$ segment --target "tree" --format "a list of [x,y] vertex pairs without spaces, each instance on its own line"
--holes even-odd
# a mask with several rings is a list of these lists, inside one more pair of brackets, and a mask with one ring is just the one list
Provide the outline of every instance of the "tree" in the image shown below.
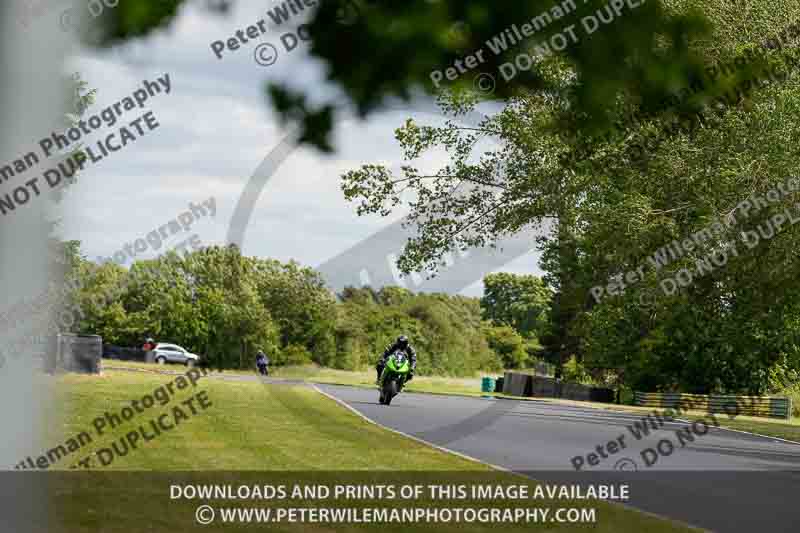
[[[563,363],[571,354],[597,371],[614,370],[629,383],[654,388],[685,388],[695,391],[760,390],[778,361],[797,363],[794,292],[777,283],[796,273],[794,229],[763,245],[772,263],[763,262],[763,255],[741,254],[721,272],[698,276],[690,287],[651,305],[640,305],[641,298],[659,290],[658,282],[720,250],[726,241],[717,238],[661,271],[644,274],[642,282],[597,304],[590,290],[640,267],[661,246],[694,234],[735,207],[755,190],[765,194],[770,185],[798,170],[789,139],[796,138],[797,98],[791,86],[751,81],[754,69],[744,68],[720,77],[719,83],[703,83],[694,91],[684,88],[654,116],[639,100],[621,92],[609,107],[609,116],[630,117],[600,136],[580,122],[581,111],[573,105],[574,91],[585,82],[578,71],[554,58],[542,66],[550,72],[555,90],[524,93],[510,100],[502,111],[476,128],[463,128],[451,121],[442,127],[424,127],[409,120],[396,134],[408,162],[418,160],[424,152],[445,149],[451,162],[434,172],[422,172],[409,163],[398,177],[379,165],[365,165],[342,176],[345,197],[357,202],[357,212],[389,214],[406,188],[414,192],[410,218],[419,235],[408,243],[399,264],[403,272],[435,267],[444,253],[472,246],[490,245],[524,227],[552,222],[542,238],[544,281],[554,289],[550,333],[542,339],[548,351]],[[755,31],[746,36],[731,30],[745,22],[730,4],[715,2],[703,7],[720,25],[713,30],[720,41],[695,41],[690,47],[726,64],[734,64],[757,48],[750,66],[779,63],[790,73],[797,59],[764,49],[761,43],[783,39],[787,47],[797,30],[780,31],[779,16],[764,7],[746,20]],[[754,229],[791,205],[789,197],[733,229],[728,238]],[[717,98],[744,80],[758,89],[728,95],[723,106]],[[454,113],[471,109],[472,103],[454,97],[443,102]],[[480,142],[493,139],[500,148],[486,152]],[[683,119],[688,127],[673,127]]]
[[[798,345],[798,295],[792,281],[798,273],[796,250],[800,236],[797,226],[786,225],[771,238],[759,238],[758,246],[748,246],[741,236],[764,230],[776,215],[795,208],[796,194],[784,196],[762,208],[728,220],[727,215],[752,194],[764,196],[798,170],[791,139],[797,136],[800,95],[792,83],[764,88],[742,104],[708,116],[706,127],[664,141],[657,151],[648,154],[649,173],[643,173],[621,146],[609,151],[607,176],[600,177],[597,197],[587,199],[580,252],[593,267],[597,283],[605,283],[613,277],[644,265],[646,278],[620,294],[605,299],[586,314],[581,335],[587,360],[592,365],[624,369],[628,385],[649,390],[685,390],[693,392],[763,393],[768,389],[769,375],[779,365],[800,368]],[[705,242],[657,269],[653,262],[653,253],[674,240],[683,241],[719,221],[730,221]],[[693,279],[666,296],[662,289],[680,273]],[[723,265],[709,262],[714,253],[725,260]],[[624,246],[619,246],[619,227],[625,227]]]
[[286,264],[273,260],[258,260],[255,264],[256,288],[264,306],[270,310],[271,315],[279,326],[281,347],[296,346],[298,351],[301,347],[309,353],[315,362],[325,364],[333,358],[335,350],[334,332],[336,319],[335,300],[318,272],[293,262]]
[[77,332],[102,335],[106,343],[137,346],[149,335],[161,342],[175,342],[198,354],[218,368],[249,368],[254,350],[262,348],[276,365],[316,363],[325,366],[353,370],[372,366],[387,345],[401,333],[408,334],[418,351],[420,373],[470,376],[482,370],[499,370],[505,358],[510,366],[524,363],[530,345],[508,326],[486,333],[478,299],[440,294],[417,294],[395,286],[379,290],[346,288],[339,303],[323,285],[318,273],[301,265],[242,256],[236,246],[207,248],[182,257],[172,251],[154,260],[139,260],[127,269],[113,263],[98,265],[81,257],[77,243],[70,260],[75,262],[73,295],[81,317]]
[[339,368],[356,369],[374,365],[378,357],[389,343],[393,342],[400,332],[408,336],[418,353],[418,372],[423,375],[439,374],[465,376],[473,375],[480,370],[494,370],[502,368],[501,358],[490,348],[483,328],[477,299],[439,294],[415,294],[401,288],[389,287],[375,293],[370,289],[344,289],[345,296],[339,306],[336,331],[337,357],[333,365]]
[[524,367],[528,360],[528,356],[525,349],[525,342],[521,335],[513,328],[509,326],[487,326],[484,331],[490,348],[497,353],[502,360],[504,368],[519,368]]
[[148,336],[177,343],[192,351],[202,355],[213,364],[221,368],[250,368],[250,357],[258,347],[274,357],[279,351],[279,329],[258,294],[252,258],[243,258],[236,247],[210,247],[182,258],[173,252],[153,260],[137,261],[127,270],[113,263],[99,265],[81,258],[74,274],[78,282],[72,296],[80,307],[79,333],[101,334],[105,343],[138,346]]
[[529,338],[539,338],[547,326],[548,315],[552,294],[539,277],[531,275],[518,275],[507,273],[488,274],[484,279],[484,295],[481,299],[481,306],[484,318],[497,324],[510,326],[523,336]]
[[[210,354],[219,362],[221,367],[232,366],[247,368],[252,366],[251,360],[257,349],[261,349],[274,358],[278,352],[279,343],[278,339],[279,329],[269,310],[262,301],[255,272],[257,259],[242,256],[238,247],[232,245],[225,247],[210,247],[188,255],[178,266],[186,266],[178,273],[178,284],[187,286],[187,299],[206,313],[206,327],[202,330],[205,335],[205,342]],[[231,365],[233,358],[239,359],[235,365]],[[167,274],[165,280],[174,279]],[[168,256],[177,258],[176,253]]]

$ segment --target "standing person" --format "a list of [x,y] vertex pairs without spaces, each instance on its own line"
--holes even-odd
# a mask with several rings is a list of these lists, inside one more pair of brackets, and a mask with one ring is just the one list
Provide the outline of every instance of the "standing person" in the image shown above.
[[410,345],[408,337],[404,335],[400,335],[395,342],[388,346],[376,366],[377,376],[376,382],[380,382],[380,378],[386,363],[387,358],[393,353],[398,350],[404,351],[409,358],[410,370],[406,381],[412,381],[417,362],[416,356],[416,352],[412,346]]

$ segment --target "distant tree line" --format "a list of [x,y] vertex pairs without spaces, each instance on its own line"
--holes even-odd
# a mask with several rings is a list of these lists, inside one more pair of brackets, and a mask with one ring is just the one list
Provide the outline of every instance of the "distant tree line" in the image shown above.
[[162,342],[173,342],[205,357],[210,365],[221,368],[250,368],[257,349],[263,349],[275,365],[298,365],[314,363],[328,367],[351,370],[373,366],[378,355],[401,333],[409,336],[420,356],[420,374],[466,375],[528,365],[540,349],[537,337],[546,324],[549,294],[537,277],[497,274],[488,276],[485,299],[439,294],[416,294],[399,287],[369,288],[346,288],[338,297],[327,288],[319,272],[299,264],[243,256],[235,246],[209,248],[183,256],[171,252],[154,260],[137,261],[128,269],[112,263],[100,264],[82,258],[78,244],[73,241],[65,248],[70,255],[66,286],[73,288],[67,303],[82,310],[73,332],[101,335],[105,343],[126,346],[139,346],[148,336]]

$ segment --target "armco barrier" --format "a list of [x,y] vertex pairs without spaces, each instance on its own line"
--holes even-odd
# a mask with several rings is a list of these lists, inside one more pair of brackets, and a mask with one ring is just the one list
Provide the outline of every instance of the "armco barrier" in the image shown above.
[[560,396],[561,392],[560,384],[551,378],[540,378],[537,376],[530,376],[532,383],[531,392],[531,396],[546,397],[556,398]]
[[518,373],[506,372],[504,375],[504,382],[503,393],[516,396],[529,396],[528,392],[530,391],[530,378],[533,376]]
[[732,395],[706,395],[679,393],[652,393],[634,392],[634,404],[641,406],[660,408],[676,408],[698,410],[714,413],[722,413],[771,418],[790,419],[792,410],[791,399],[787,398],[748,396]]
[[152,362],[147,360],[147,352],[138,348],[127,348],[108,344],[104,344],[102,357],[105,358],[125,361],[148,362]]
[[552,378],[512,372],[506,372],[504,376],[502,392],[509,395],[528,397],[560,398],[584,401],[595,401],[609,403],[613,402],[614,396],[612,389],[594,387],[573,383],[563,383]]

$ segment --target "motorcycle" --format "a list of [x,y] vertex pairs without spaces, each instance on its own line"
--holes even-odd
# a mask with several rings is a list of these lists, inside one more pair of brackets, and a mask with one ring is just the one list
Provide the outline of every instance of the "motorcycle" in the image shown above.
[[391,354],[387,360],[379,381],[379,391],[380,389],[379,403],[383,405],[390,405],[392,400],[402,389],[407,380],[410,370],[410,364],[407,355],[402,351],[399,350]]

